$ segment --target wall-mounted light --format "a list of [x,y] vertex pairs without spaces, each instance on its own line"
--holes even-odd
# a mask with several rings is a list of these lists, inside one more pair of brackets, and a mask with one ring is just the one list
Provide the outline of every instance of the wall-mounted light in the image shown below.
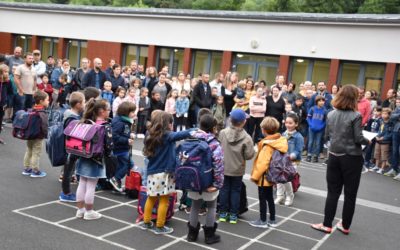
[[174,52],[177,53],[178,51],[178,49],[174,49]]
[[237,54],[238,59],[239,58],[242,58],[243,56],[243,54]]
[[21,35],[20,38],[22,39],[26,39],[26,37]]
[[254,50],[255,49],[259,47],[259,42],[256,40],[251,40],[251,46]]
[[296,61],[299,63],[303,63],[304,61],[304,59],[297,59]]

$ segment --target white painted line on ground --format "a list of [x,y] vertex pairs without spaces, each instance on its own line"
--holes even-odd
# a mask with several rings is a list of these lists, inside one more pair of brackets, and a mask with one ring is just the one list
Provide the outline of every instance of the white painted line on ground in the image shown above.
[[300,166],[300,168],[313,171],[317,172],[326,173],[326,170],[318,169],[304,166]]
[[135,227],[132,225],[128,225],[128,226],[118,229],[102,235],[98,237],[102,238],[106,238],[107,237],[115,234],[126,230]]
[[59,201],[57,200],[53,201],[47,202],[46,203],[42,203],[26,207],[18,209],[13,210],[12,212],[19,212],[21,211],[35,208],[48,205],[57,203]]
[[329,238],[335,231],[336,229],[336,227],[333,227],[332,232],[329,234],[327,234],[315,245],[314,246],[311,250],[318,250]]
[[171,246],[180,242],[183,242],[184,240],[187,236],[183,236],[181,237],[159,247],[154,250],[162,250],[167,248]]

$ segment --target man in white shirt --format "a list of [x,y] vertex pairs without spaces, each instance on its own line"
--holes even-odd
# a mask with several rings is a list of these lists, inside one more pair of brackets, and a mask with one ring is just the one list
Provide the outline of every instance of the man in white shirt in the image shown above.
[[18,92],[19,101],[20,101],[19,109],[14,111],[22,110],[22,109],[26,110],[32,108],[33,102],[33,94],[36,89],[36,72],[32,65],[34,60],[32,53],[27,53],[24,58],[25,58],[25,63],[20,65],[16,68],[15,74],[15,81]]
[[33,67],[36,72],[37,78],[37,83],[39,84],[42,82],[41,77],[46,71],[46,65],[41,59],[41,52],[38,50],[34,50],[33,53],[33,59],[34,59],[33,63]]

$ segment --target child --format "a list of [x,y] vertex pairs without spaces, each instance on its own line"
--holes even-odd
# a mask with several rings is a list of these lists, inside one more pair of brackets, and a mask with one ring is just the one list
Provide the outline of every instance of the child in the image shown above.
[[[94,196],[97,182],[99,178],[106,178],[106,171],[103,165],[103,158],[86,158],[80,157],[77,162],[76,172],[80,177],[79,185],[78,185],[76,197],[78,209],[76,213],[76,218],[82,218],[85,220],[93,220],[101,218],[101,214],[93,210]],[[104,138],[104,156],[108,156],[111,155],[113,144],[111,130],[108,120],[110,111],[109,103],[103,99],[100,100],[92,99],[86,104],[85,110],[82,121],[91,120],[100,125],[104,125],[106,130]]]
[[176,104],[176,112],[177,122],[176,120],[177,126],[177,131],[185,130],[186,128],[188,116],[189,108],[189,100],[187,97],[187,92],[184,88],[183,90],[182,88],[180,97],[177,99]]
[[[283,136],[287,138],[288,144],[288,151],[290,159],[296,167],[300,165],[302,151],[304,146],[304,139],[302,135],[297,130],[299,123],[299,119],[295,113],[288,113],[285,122],[285,126],[287,130],[284,132]],[[275,200],[275,204],[282,204],[284,201],[284,205],[289,206],[293,204],[294,195],[292,186],[291,181],[283,184],[277,183],[277,197]]]
[[287,115],[290,113],[294,113],[293,111],[292,104],[291,104],[287,102],[285,104],[285,112],[283,116],[282,125],[281,132],[284,133],[282,132],[286,131],[285,123]]
[[112,106],[112,111],[114,116],[115,116],[118,108],[121,103],[124,102],[126,90],[122,87],[121,86],[117,88],[116,92],[116,96],[117,96],[114,100]]
[[219,136],[225,157],[224,182],[220,195],[220,208],[219,221],[224,222],[228,220],[232,224],[237,224],[240,200],[240,195],[242,184],[242,180],[245,173],[246,161],[252,159],[255,154],[253,141],[250,136],[243,128],[246,123],[246,113],[240,109],[231,110],[230,116],[231,126],[222,130]]
[[324,131],[326,124],[326,119],[327,111],[324,105],[325,103],[325,97],[318,95],[315,99],[315,106],[311,107],[308,113],[307,120],[309,127],[308,149],[306,161],[311,163],[311,157],[313,156],[313,162],[318,163],[318,157],[320,153],[321,149],[322,138],[324,133]]
[[136,105],[137,104],[136,93],[136,89],[133,87],[131,87],[129,88],[127,93],[128,93],[125,98],[124,101],[127,101],[132,103]]
[[165,105],[165,111],[170,114],[173,115],[174,119],[174,131],[176,131],[176,100],[178,96],[178,90],[175,89],[171,91],[170,92],[167,97],[167,99]]
[[[71,180],[75,171],[75,164],[78,159],[78,157],[72,154],[68,154],[66,163],[64,165],[64,169],[62,175],[62,190],[59,196],[59,200],[65,202],[76,202],[76,195],[72,192],[70,186]],[[85,104],[85,98],[82,92],[73,92],[70,97],[70,101],[69,101],[71,108],[64,112],[64,128],[66,128],[71,121],[76,120],[81,120],[81,114],[84,110]]]
[[68,78],[68,75],[64,73],[60,75],[59,80],[61,87],[59,90],[58,96],[57,100],[58,106],[62,107],[65,104],[67,104],[67,98],[72,91],[72,84],[67,82]]
[[112,83],[109,81],[105,81],[103,87],[103,91],[102,89],[101,97],[106,100],[107,100],[111,107],[113,106],[114,96],[114,94],[112,90]]
[[7,118],[6,121],[8,123],[12,123],[13,112],[15,109],[16,111],[19,104],[19,99],[17,89],[14,78],[14,74],[16,70],[17,66],[16,65],[12,66],[12,71],[9,75],[10,82],[12,90],[12,91],[9,92],[7,98],[7,107],[5,111],[5,114]]
[[212,104],[211,106],[215,105],[217,103],[218,95],[219,97],[218,92],[218,88],[216,87],[212,87],[211,90]]
[[[382,107],[378,106],[376,106],[373,110],[373,114],[372,116],[369,120],[366,127],[366,131],[368,131],[374,133],[378,133],[379,131],[380,126],[382,122],[381,114],[382,110]],[[366,146],[365,152],[365,156],[364,165],[368,170],[371,169],[372,171],[376,171],[380,169],[372,163],[371,160],[373,154],[375,149],[376,139],[374,138],[371,142],[371,144]]]
[[391,108],[382,108],[382,121],[380,125],[378,134],[375,139],[376,139],[375,152],[374,154],[376,162],[376,166],[380,169],[376,170],[378,174],[383,174],[387,166],[387,162],[389,159],[389,155],[392,138],[393,126],[392,122],[390,122]]
[[241,107],[244,106],[245,100],[246,87],[246,83],[244,81],[240,81],[236,90],[236,95],[234,99],[235,101],[235,106],[234,104],[233,109],[239,108],[243,108]]
[[308,131],[307,115],[307,111],[304,104],[304,97],[300,95],[296,95],[295,101],[292,109],[299,119],[299,125],[297,129],[302,135],[305,139],[307,137]]
[[149,112],[151,107],[150,100],[148,96],[148,90],[146,87],[142,87],[140,96],[139,101],[138,123],[137,130],[137,138],[143,139],[145,138],[146,124],[147,121],[150,114]]
[[[9,76],[9,68],[7,65],[3,64],[4,65],[0,65],[0,133],[2,132],[2,128],[3,118],[5,114],[5,108],[7,104],[7,97],[13,93],[13,91],[11,83]],[[3,139],[0,138],[0,144],[5,144]]]
[[38,111],[41,121],[41,125],[42,135],[35,139],[27,140],[27,150],[25,154],[24,161],[24,165],[25,169],[22,173],[23,175],[28,176],[35,178],[44,177],[47,175],[45,172],[39,170],[39,165],[41,153],[42,151],[43,139],[47,138],[48,124],[48,116],[45,110],[49,104],[49,96],[44,92],[39,90],[34,93],[33,97],[35,104],[33,110]]
[[222,96],[218,96],[217,99],[217,103],[213,105],[212,110],[214,117],[217,121],[217,133],[218,133],[224,128],[226,117],[226,110],[224,102],[224,97]]
[[118,163],[115,174],[110,180],[110,182],[116,191],[123,192],[121,181],[132,167],[134,166],[130,156],[130,149],[134,142],[134,134],[130,132],[132,126],[136,108],[135,104],[128,102],[123,102],[118,108],[116,116],[112,119],[112,135],[114,144],[114,148],[113,153],[118,159]]
[[[268,182],[265,175],[268,171],[273,152],[277,150],[282,153],[286,153],[288,149],[288,144],[286,139],[279,134],[280,124],[274,117],[265,117],[261,124],[262,133],[264,134],[265,138],[258,143],[258,151],[253,167],[250,180],[257,184],[258,188],[260,215],[260,219],[250,222],[249,224],[254,227],[266,228],[271,227],[276,227],[275,211],[275,207],[273,195],[273,183]],[[271,220],[267,221],[267,201]]]
[[42,82],[38,84],[37,85],[38,89],[43,91],[47,93],[49,96],[49,105],[53,104],[52,103],[52,97],[53,89],[51,83],[49,83],[49,78],[47,74],[43,74],[41,77]]
[[132,84],[133,89],[135,89],[135,99],[138,100],[139,100],[141,91],[141,80],[139,78],[135,78],[132,83]]
[[250,98],[249,108],[250,114],[249,124],[248,127],[248,131],[250,135],[253,139],[255,143],[259,141],[261,137],[261,133],[260,124],[262,121],[265,115],[266,107],[266,98],[263,96],[265,92],[263,88],[262,87],[258,87],[258,88],[255,95]]
[[200,209],[204,200],[206,204],[207,209],[205,224],[203,227],[205,238],[205,244],[212,244],[220,241],[220,236],[216,234],[217,224],[215,221],[217,201],[218,194],[224,183],[224,161],[223,163],[224,155],[221,146],[217,139],[215,137],[217,126],[217,120],[211,115],[207,114],[200,117],[200,130],[193,135],[195,138],[199,138],[206,141],[212,153],[213,181],[212,186],[208,187],[207,190],[201,193],[188,191],[188,196],[192,201],[188,225],[188,234],[187,239],[190,243],[196,241],[200,228],[199,218],[198,218]]
[[153,90],[152,95],[151,102],[151,106],[150,113],[151,113],[155,110],[164,110],[164,105],[162,101],[161,100],[161,96],[159,92]]
[[[155,234],[169,234],[173,232],[173,229],[165,226],[166,216],[169,199],[169,195],[175,191],[174,179],[172,174],[175,170],[175,142],[187,138],[191,135],[191,130],[187,130],[179,132],[172,132],[173,126],[173,116],[163,111],[158,111],[151,121],[151,125],[149,129],[147,138],[145,139],[143,152],[149,161],[147,168],[147,193],[148,197],[145,204],[144,219],[138,226],[144,230],[148,229],[152,230]],[[152,210],[157,200],[159,201],[158,206],[156,227],[154,229],[151,219]]]

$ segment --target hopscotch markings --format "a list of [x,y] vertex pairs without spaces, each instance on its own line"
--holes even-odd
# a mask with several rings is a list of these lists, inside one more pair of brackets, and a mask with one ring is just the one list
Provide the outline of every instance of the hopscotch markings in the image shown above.
[[333,227],[332,232],[330,234],[326,234],[311,250],[316,250],[320,248],[328,239],[336,230],[336,227]]

